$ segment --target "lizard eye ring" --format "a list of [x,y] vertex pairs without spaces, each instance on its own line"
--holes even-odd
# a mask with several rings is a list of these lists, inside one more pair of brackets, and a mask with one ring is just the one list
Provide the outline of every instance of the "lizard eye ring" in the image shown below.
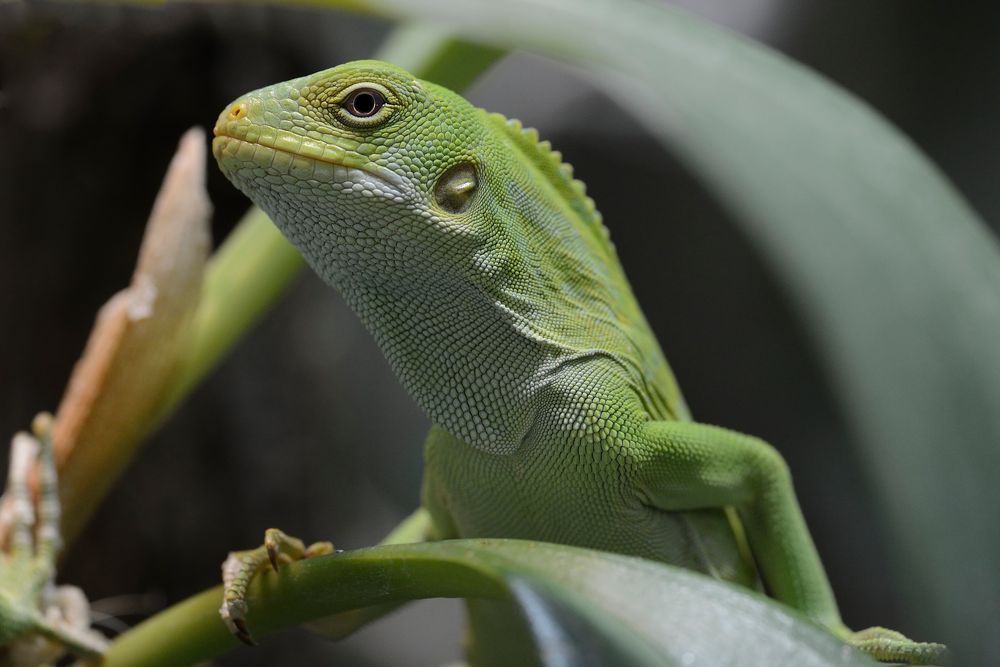
[[377,84],[365,82],[351,86],[343,90],[332,100],[331,114],[340,122],[350,127],[358,129],[372,128],[383,124],[398,107],[397,98],[391,91]]
[[372,88],[358,88],[352,92],[341,104],[341,105],[350,115],[360,119],[369,118],[378,113],[386,103],[386,98],[379,90]]

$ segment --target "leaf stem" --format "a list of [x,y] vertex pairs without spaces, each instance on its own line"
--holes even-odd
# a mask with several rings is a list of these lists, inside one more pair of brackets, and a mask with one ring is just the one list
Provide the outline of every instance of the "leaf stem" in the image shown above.
[[[248,624],[257,638],[316,619],[373,606],[434,597],[475,597],[493,599],[508,599],[503,577],[485,563],[473,565],[459,553],[448,555],[459,544],[436,543],[432,544],[388,545],[297,562],[257,577],[250,588]],[[218,617],[218,608],[223,596],[220,586],[191,597],[137,626],[114,641],[105,657],[102,667],[182,667],[215,657],[241,645],[226,629]]]

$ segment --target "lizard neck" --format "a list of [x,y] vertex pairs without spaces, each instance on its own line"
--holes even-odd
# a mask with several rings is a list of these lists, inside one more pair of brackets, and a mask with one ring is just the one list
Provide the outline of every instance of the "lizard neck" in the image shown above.
[[549,382],[549,369],[557,367],[561,352],[553,346],[518,332],[516,318],[462,281],[439,273],[404,281],[384,276],[342,276],[333,282],[372,334],[403,385],[435,423],[476,448],[496,454],[511,454],[517,450],[536,418],[539,397]]

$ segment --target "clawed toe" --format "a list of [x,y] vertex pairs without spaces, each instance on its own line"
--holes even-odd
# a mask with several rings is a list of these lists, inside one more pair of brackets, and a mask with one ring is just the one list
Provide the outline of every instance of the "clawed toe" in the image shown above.
[[246,620],[248,606],[245,597],[250,583],[257,574],[269,565],[277,572],[280,565],[334,552],[333,544],[329,542],[319,542],[306,547],[301,540],[287,535],[278,529],[272,528],[265,532],[264,545],[255,549],[238,552],[231,552],[222,566],[224,589],[224,600],[219,612],[230,633],[246,645],[257,645],[249,630]]
[[257,645],[250,633],[245,620],[247,609],[246,600],[238,599],[224,602],[220,609],[220,615],[231,634],[245,644],[251,646]]
[[923,642],[915,642],[899,632],[879,627],[873,627],[853,633],[849,638],[849,642],[861,651],[882,662],[901,663],[912,665],[947,665],[949,654],[947,647],[941,643]]

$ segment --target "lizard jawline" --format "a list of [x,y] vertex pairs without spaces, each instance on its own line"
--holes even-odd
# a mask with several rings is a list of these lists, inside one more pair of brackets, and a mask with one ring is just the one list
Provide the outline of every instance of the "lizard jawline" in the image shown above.
[[[318,179],[336,183],[352,181],[352,175],[363,174],[366,180],[375,181],[384,196],[391,198],[403,196],[403,179],[393,172],[373,164],[365,165],[349,165],[331,158],[309,155],[255,141],[251,141],[216,131],[212,144],[213,154],[221,166],[236,160],[256,163],[259,167],[275,170],[282,174],[288,174],[302,167],[295,162],[298,160],[308,164],[312,176],[317,176],[317,170],[325,167],[330,169],[327,178]],[[285,164],[276,164],[274,158],[279,155],[290,157]],[[240,155],[241,150],[245,147],[249,148],[251,153]],[[270,155],[270,159],[261,162],[262,150],[264,155]]]

